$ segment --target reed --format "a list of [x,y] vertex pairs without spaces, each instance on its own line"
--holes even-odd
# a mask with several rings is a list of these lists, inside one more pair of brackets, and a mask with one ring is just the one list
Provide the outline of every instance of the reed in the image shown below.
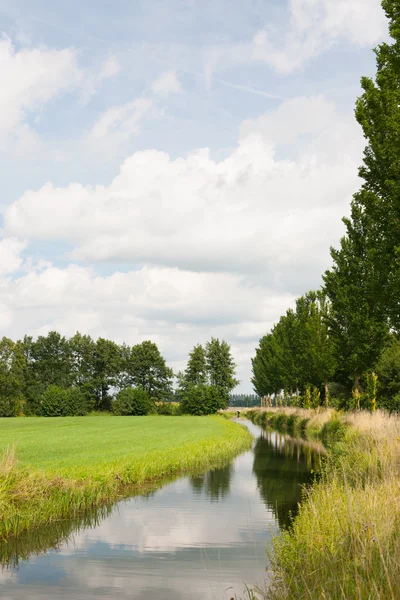
[[275,538],[270,556],[271,580],[269,590],[260,596],[273,600],[322,599],[352,599],[363,600],[398,599],[400,595],[400,418],[379,411],[373,414],[360,412],[347,414],[332,413],[320,429],[320,435],[325,435],[329,449],[325,467],[321,477],[304,495],[299,512],[290,529]]

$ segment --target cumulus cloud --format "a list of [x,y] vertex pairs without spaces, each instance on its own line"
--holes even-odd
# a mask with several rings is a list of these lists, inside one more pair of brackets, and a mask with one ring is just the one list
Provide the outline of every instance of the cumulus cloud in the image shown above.
[[182,89],[176,74],[175,70],[169,70],[162,73],[152,84],[152,90],[154,94],[166,97],[174,93],[178,93],[182,91]]
[[[65,188],[56,188],[49,183],[37,191],[28,191],[5,211],[5,227],[9,235],[40,240],[62,240],[72,245],[72,257],[76,260],[93,262],[114,261],[172,267],[199,272],[226,272],[244,275],[251,281],[267,281],[275,288],[295,292],[316,284],[316,277],[329,263],[329,245],[337,243],[342,230],[341,217],[347,210],[350,195],[357,189],[357,167],[361,158],[362,138],[357,128],[338,115],[333,105],[321,97],[285,102],[276,110],[255,120],[244,122],[238,145],[227,158],[219,162],[212,159],[207,149],[194,151],[185,158],[171,159],[168,154],[157,151],[137,152],[127,159],[109,186],[86,187],[74,183]],[[106,136],[120,116],[112,113],[97,128],[98,137]],[[295,155],[290,160],[277,158],[276,147],[290,142]],[[348,140],[345,150],[339,143],[343,136]]]
[[40,110],[43,105],[63,91],[74,87],[81,81],[82,73],[77,64],[76,52],[72,49],[55,50],[46,48],[29,48],[17,50],[9,39],[0,39],[0,78],[2,85],[2,91],[0,99],[0,138],[18,131],[33,110]]

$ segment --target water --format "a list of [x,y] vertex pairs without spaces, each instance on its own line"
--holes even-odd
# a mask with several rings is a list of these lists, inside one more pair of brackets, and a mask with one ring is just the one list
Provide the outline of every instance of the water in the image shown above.
[[301,497],[301,486],[310,483],[319,463],[318,449],[299,440],[291,440],[277,433],[261,431],[258,427],[246,423],[256,438],[253,449],[237,458],[224,468],[209,472],[200,477],[183,477],[147,495],[121,502],[109,510],[105,509],[76,522],[66,522],[34,532],[12,544],[0,548],[3,569],[0,573],[0,596],[2,600],[23,600],[63,599],[84,600],[91,598],[145,600],[223,600],[243,596],[244,584],[263,586],[267,577],[266,547],[272,536],[289,523]]

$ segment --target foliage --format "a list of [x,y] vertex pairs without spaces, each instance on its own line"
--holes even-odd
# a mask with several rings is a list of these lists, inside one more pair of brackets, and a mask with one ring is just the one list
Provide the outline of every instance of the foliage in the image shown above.
[[222,404],[221,409],[228,406],[230,392],[241,382],[235,378],[236,370],[236,366],[234,362],[229,344],[226,341],[213,338],[206,345],[206,360],[210,386],[217,388]]
[[173,372],[166,364],[165,360],[160,353],[157,345],[148,340],[132,347],[127,367],[128,379],[131,385],[141,388],[146,391],[149,396],[155,400],[162,400],[167,398],[171,392]]
[[272,329],[271,333],[260,340],[260,344],[252,361],[253,373],[252,383],[256,392],[261,396],[273,394],[277,397],[281,390],[285,390],[285,404],[292,403],[294,395],[296,403],[300,404],[300,390],[305,394],[311,383],[315,389],[313,400],[314,404],[320,403],[319,388],[324,386],[325,402],[328,403],[328,381],[333,376],[336,364],[333,344],[329,335],[327,322],[329,311],[329,306],[323,293],[310,292],[296,301],[296,311],[289,310]]
[[72,387],[65,389],[55,385],[49,385],[43,393],[41,399],[40,407],[41,407],[40,415],[46,417],[83,416],[90,412],[92,405],[87,396],[77,387]]
[[116,398],[112,403],[112,410],[115,415],[121,416],[136,415],[134,416],[147,415],[152,410],[153,404],[148,393],[143,388],[125,388],[119,392]]
[[188,384],[182,394],[180,406],[183,414],[200,415],[207,415],[215,413],[220,409],[225,407],[225,397],[221,395],[220,388],[219,390],[216,386],[200,384]]

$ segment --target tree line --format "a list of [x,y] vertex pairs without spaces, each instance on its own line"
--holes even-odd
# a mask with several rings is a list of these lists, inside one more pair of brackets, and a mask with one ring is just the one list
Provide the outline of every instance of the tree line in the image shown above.
[[[185,372],[177,375],[178,385],[174,391],[174,374],[154,342],[147,341],[131,346],[114,342],[101,337],[95,340],[78,332],[71,339],[53,331],[36,339],[28,336],[15,342],[4,336],[0,341],[0,416],[33,415],[50,416],[82,415],[94,411],[112,411],[116,414],[147,414],[158,404],[179,399],[187,413],[202,414],[215,411],[227,404],[230,392],[237,383],[234,364],[229,346],[226,342],[213,338],[204,348],[197,345],[189,357],[188,367]],[[204,404],[204,393],[214,397],[207,407],[196,407],[189,397],[197,393],[197,404]],[[173,412],[164,409],[167,414]]]
[[377,404],[400,411],[400,69],[400,4],[398,0],[383,0],[382,5],[388,18],[392,43],[383,43],[376,48],[377,70],[375,79],[363,77],[361,81],[363,93],[356,103],[355,115],[367,141],[363,163],[358,172],[363,182],[360,190],[352,197],[350,218],[343,218],[346,230],[338,249],[331,248],[332,265],[323,276],[323,285],[320,291],[307,293],[296,301],[296,308],[287,312],[269,333],[261,339],[253,361],[253,386],[257,394],[277,397],[279,402],[306,405],[328,404],[331,391],[340,406],[376,408]]

